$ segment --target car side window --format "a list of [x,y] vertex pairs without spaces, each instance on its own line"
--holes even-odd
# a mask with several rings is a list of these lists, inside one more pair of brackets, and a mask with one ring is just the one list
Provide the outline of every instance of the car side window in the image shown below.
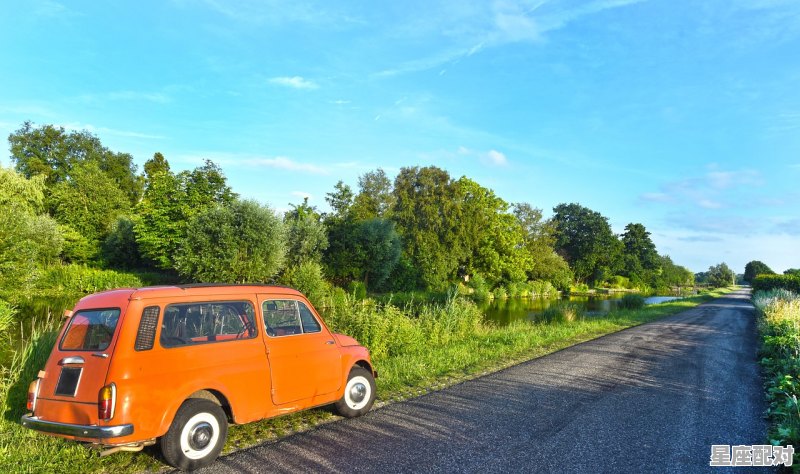
[[303,333],[315,333],[321,331],[321,327],[319,323],[316,319],[313,314],[310,310],[305,304],[301,302],[297,302],[299,307],[300,316],[303,328]]
[[274,337],[321,332],[321,326],[307,306],[302,302],[294,300],[268,300],[263,302],[262,306],[267,335]]
[[254,306],[249,301],[222,301],[220,302],[211,302],[180,304],[170,304],[165,308],[160,337],[160,342],[163,347],[177,347],[181,346],[241,339],[249,339],[257,336]]

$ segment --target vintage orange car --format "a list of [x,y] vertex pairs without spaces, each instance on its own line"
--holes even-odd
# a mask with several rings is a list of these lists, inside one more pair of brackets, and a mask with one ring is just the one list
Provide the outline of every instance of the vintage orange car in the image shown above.
[[22,425],[41,432],[107,447],[103,454],[121,450],[138,450],[159,441],[164,458],[175,467],[190,471],[213,462],[223,449],[228,423],[242,424],[332,403],[338,413],[348,418],[365,414],[375,401],[375,374],[368,350],[351,337],[331,333],[308,300],[300,292],[286,287],[259,285],[186,285],[112,290],[90,295],[80,300],[68,316],[45,367],[31,384],[28,395],[28,414],[22,417]]

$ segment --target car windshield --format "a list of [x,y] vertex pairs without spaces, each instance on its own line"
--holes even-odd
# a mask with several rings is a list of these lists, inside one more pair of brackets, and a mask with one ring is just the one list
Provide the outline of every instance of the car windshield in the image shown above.
[[71,319],[60,345],[60,350],[86,350],[101,351],[107,349],[112,339],[119,319],[120,309],[99,309],[97,310],[82,310],[75,314]]

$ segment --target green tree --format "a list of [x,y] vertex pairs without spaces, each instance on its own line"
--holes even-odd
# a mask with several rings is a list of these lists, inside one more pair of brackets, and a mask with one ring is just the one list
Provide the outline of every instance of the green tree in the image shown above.
[[159,173],[168,172],[171,170],[168,162],[162,153],[156,152],[153,157],[153,158],[145,162],[143,169],[145,177],[145,184],[147,184],[152,177]]
[[237,200],[227,206],[219,205],[208,207],[191,218],[187,230],[186,238],[178,250],[175,260],[179,274],[199,282],[250,283],[271,281],[283,266],[286,253],[286,233],[283,223],[271,209],[249,200],[241,201]]
[[707,273],[707,278],[708,284],[714,287],[725,287],[735,284],[736,273],[728,267],[726,263],[719,263],[721,264],[714,265],[710,267]]
[[18,290],[28,290],[33,286],[43,267],[56,262],[63,243],[56,222],[46,214],[42,214],[44,198],[44,177],[36,177],[29,179],[11,169],[0,166],[0,290],[7,292]]
[[182,171],[176,175],[169,171],[168,165],[149,176],[143,197],[136,207],[134,217],[134,231],[141,254],[162,269],[175,269],[175,255],[186,237],[188,222],[195,215],[218,205],[228,205],[235,200],[236,194],[231,191],[220,168],[212,162],[207,160],[204,165],[191,171]]
[[623,247],[623,275],[628,277],[635,284],[639,285],[643,284],[652,285],[654,282],[654,278],[659,270],[661,261],[657,252],[655,244],[651,241],[650,234],[642,224],[636,223],[630,223],[625,228],[625,232],[621,235],[621,240]]
[[136,239],[133,220],[127,216],[120,216],[112,226],[110,232],[103,243],[102,250],[102,256],[106,264],[116,268],[127,269],[134,269],[146,267],[146,265],[141,256]]
[[611,276],[616,269],[621,251],[621,244],[612,231],[607,218],[598,213],[575,203],[570,204],[560,204],[554,208],[553,222],[555,226],[555,249],[569,264],[576,278],[580,282],[591,281],[592,283],[603,280]]
[[383,287],[389,276],[395,268],[401,256],[402,246],[400,238],[395,230],[394,223],[386,219],[375,218],[360,223],[355,230],[354,251],[356,259],[356,265],[360,270],[359,278],[369,289],[374,290]]
[[328,242],[325,228],[320,219],[320,215],[315,208],[309,205],[307,196],[300,205],[289,205],[293,208],[284,214],[284,222],[288,231],[288,258],[292,266],[299,265],[308,261],[320,263],[324,251],[328,246]]
[[394,197],[392,193],[392,183],[382,168],[378,168],[377,170],[366,173],[359,177],[359,193],[354,198],[351,211],[356,220],[366,220],[376,218],[383,218],[387,216],[393,205],[394,201]]
[[50,188],[68,179],[77,165],[87,162],[93,163],[113,181],[116,188],[126,196],[130,205],[134,205],[138,200],[142,190],[142,179],[136,173],[136,167],[130,154],[114,152],[103,146],[99,138],[86,131],[76,131],[66,132],[64,128],[45,125],[37,128],[30,122],[25,122],[21,128],[9,136],[11,159],[15,164],[18,171],[28,178],[38,175],[44,175],[47,187]]
[[118,217],[127,213],[130,208],[130,201],[123,191],[118,188],[114,180],[99,168],[97,163],[90,161],[74,164],[68,178],[57,183],[53,186],[50,197],[51,203],[50,207],[55,219],[79,235],[77,246],[89,250],[77,252],[71,246],[67,251],[67,259],[81,263],[96,259],[99,255],[101,242],[105,239]]
[[751,261],[746,264],[744,274],[744,281],[751,284],[756,276],[763,274],[776,274],[773,270],[763,262],[755,260],[756,261]]
[[543,215],[541,209],[535,208],[527,203],[515,203],[512,211],[522,227],[524,234],[524,245],[530,257],[530,266],[526,269],[527,279],[532,281],[536,280],[547,281],[560,290],[568,290],[573,278],[573,274],[565,260],[554,251],[555,237],[555,229],[552,221],[543,220]]
[[791,268],[784,271],[784,275],[793,275],[800,276],[800,269],[792,268]]
[[392,210],[392,218],[401,237],[404,247],[404,251],[412,265],[418,270],[420,277],[419,286],[435,289],[442,289],[457,276],[459,264],[464,254],[464,243],[458,230],[461,219],[461,208],[458,197],[458,190],[447,171],[431,166],[422,168],[416,167],[403,167],[395,180],[394,187],[395,204]]

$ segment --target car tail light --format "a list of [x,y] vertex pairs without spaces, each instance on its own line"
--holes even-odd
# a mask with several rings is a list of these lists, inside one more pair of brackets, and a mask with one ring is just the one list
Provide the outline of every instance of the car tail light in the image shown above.
[[115,409],[116,389],[115,384],[112,383],[101,388],[98,394],[98,419],[106,421],[113,418]]
[[42,380],[38,378],[29,385],[27,397],[27,408],[29,412],[33,413],[35,408],[38,395],[40,380]]

